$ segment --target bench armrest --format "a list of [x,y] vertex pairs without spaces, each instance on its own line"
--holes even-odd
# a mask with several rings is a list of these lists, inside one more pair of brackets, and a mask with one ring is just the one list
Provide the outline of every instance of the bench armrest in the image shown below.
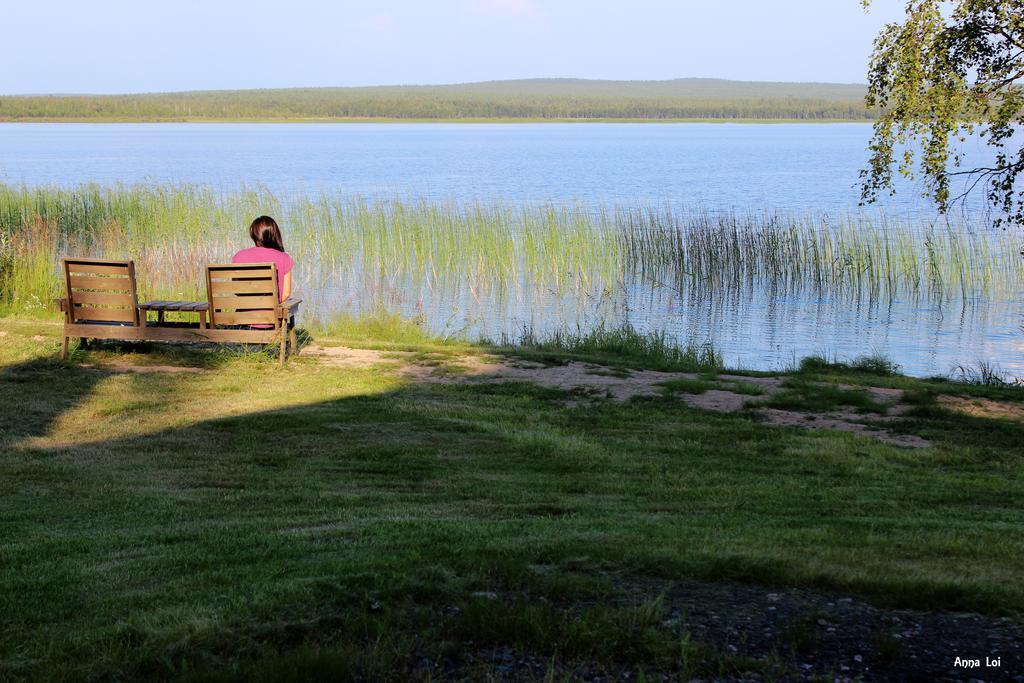
[[54,298],[54,302],[57,306],[59,311],[63,312],[67,312],[68,308],[67,299],[68,298],[63,297],[55,299]]
[[300,299],[290,297],[284,301],[280,303],[280,307],[283,312],[288,312],[288,314],[293,314],[295,310],[297,310],[299,305],[303,301]]

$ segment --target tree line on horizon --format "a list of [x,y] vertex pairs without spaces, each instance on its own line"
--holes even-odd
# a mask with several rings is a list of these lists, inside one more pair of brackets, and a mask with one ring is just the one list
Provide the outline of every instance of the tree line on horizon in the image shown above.
[[427,87],[333,88],[192,92],[126,95],[46,95],[0,96],[0,120],[97,119],[156,121],[246,119],[472,119],[504,118],[521,119],[651,119],[871,120],[878,112],[867,107],[855,88],[837,92],[835,86],[806,84],[748,89],[754,96],[744,96],[743,83],[729,88],[704,86],[685,88],[625,87],[595,86],[568,85],[559,91],[548,81],[538,81],[536,86],[511,87],[467,85]]

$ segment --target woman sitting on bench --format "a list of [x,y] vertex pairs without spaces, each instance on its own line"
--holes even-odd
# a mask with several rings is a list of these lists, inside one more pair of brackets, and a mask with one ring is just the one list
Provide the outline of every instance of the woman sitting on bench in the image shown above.
[[279,301],[284,301],[290,296],[292,288],[291,272],[294,266],[293,260],[285,251],[280,230],[276,221],[271,216],[261,215],[250,224],[249,233],[255,246],[237,252],[232,259],[233,263],[274,263],[278,272]]
[[[255,247],[237,252],[231,264],[208,264],[205,269],[207,301],[150,301],[139,304],[134,261],[67,257],[61,260],[67,295],[56,301],[65,317],[61,358],[67,358],[70,340],[90,338],[133,341],[199,342],[257,344],[280,343],[279,364],[283,365],[290,345],[293,354],[299,352],[294,317],[302,300],[291,298],[293,259],[285,253],[279,227],[271,217],[261,216],[251,224],[250,231]],[[167,312],[199,314],[199,322],[166,322],[163,316]],[[155,325],[146,320],[148,312],[158,312]]]

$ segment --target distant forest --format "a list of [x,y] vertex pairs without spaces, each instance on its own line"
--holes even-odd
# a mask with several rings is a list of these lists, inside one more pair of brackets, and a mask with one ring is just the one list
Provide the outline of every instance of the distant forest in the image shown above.
[[396,86],[246,90],[110,95],[46,95],[0,96],[0,121],[54,120],[117,120],[150,121],[354,119],[560,119],[564,120],[615,119],[669,120],[673,119],[862,120],[873,118],[875,113],[864,106],[865,86],[840,84],[746,82],[711,79],[680,79],[665,81],[608,81],[569,79],[536,79],[429,86]]

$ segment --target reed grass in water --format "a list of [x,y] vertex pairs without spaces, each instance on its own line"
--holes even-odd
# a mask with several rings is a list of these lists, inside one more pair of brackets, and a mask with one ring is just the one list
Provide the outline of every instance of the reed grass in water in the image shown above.
[[263,188],[223,194],[198,186],[27,188],[0,185],[0,314],[53,315],[51,300],[59,294],[58,260],[64,254],[135,259],[142,298],[201,298],[201,269],[205,263],[228,260],[233,252],[248,245],[245,228],[253,217],[266,212],[283,220],[287,246],[299,265],[294,279],[307,302],[307,318],[323,321],[369,311],[402,311],[425,316],[430,324],[456,330],[474,315],[486,318],[500,302],[514,301],[518,310],[565,314],[567,321],[577,310],[612,310],[627,292],[669,290],[693,296],[721,297],[757,287],[782,295],[811,291],[834,297],[993,297],[1024,290],[1024,267],[1016,234],[960,226],[896,224],[855,215],[837,222],[811,217],[791,218],[775,215],[717,215],[642,208],[606,208],[565,204],[525,205],[373,201],[337,195],[279,199]]

